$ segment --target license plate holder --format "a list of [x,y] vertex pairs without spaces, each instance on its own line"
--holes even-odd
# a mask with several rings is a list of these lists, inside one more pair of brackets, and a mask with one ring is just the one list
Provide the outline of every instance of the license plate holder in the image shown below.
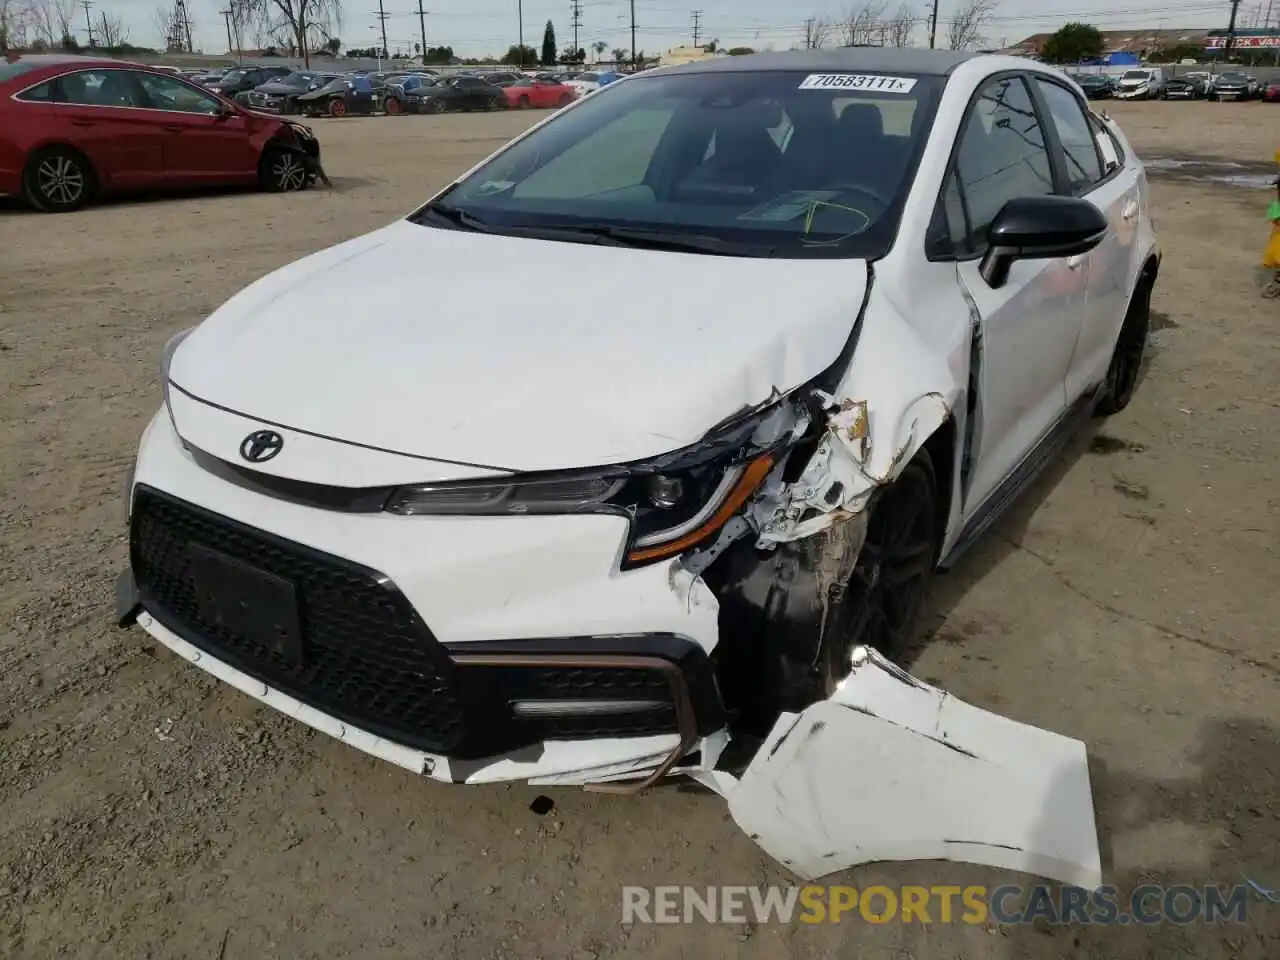
[[187,547],[194,599],[201,616],[207,624],[220,628],[289,661],[300,663],[304,656],[297,590],[291,581],[194,542]]

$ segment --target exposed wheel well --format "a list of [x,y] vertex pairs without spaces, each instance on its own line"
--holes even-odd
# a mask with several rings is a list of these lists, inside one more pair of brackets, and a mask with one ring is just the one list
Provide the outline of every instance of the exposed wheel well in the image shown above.
[[949,417],[927,440],[923,446],[932,461],[937,482],[938,498],[937,506],[939,529],[945,533],[949,523],[953,496],[955,475],[957,467],[957,429],[954,417]]

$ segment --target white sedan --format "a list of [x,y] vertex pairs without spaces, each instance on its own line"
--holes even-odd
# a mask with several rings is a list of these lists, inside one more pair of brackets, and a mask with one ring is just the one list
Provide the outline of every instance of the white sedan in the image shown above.
[[[131,564],[118,584],[119,613],[194,664],[296,719],[429,778],[470,783],[515,779],[625,791],[684,774],[723,794],[736,820],[776,858],[811,878],[866,860],[939,857],[1008,866],[1091,887],[1100,881],[1098,848],[1084,744],[959,702],[893,663],[918,637],[929,580],[984,532],[1088,416],[1122,411],[1137,385],[1160,257],[1152,231],[1145,171],[1121,134],[1062,72],[1026,60],[945,52],[858,48],[729,58],[630,77],[534,126],[401,221],[291,264],[251,285],[163,351],[164,405],[145,430],[129,487]],[[401,304],[427,299],[434,309],[405,315]]]

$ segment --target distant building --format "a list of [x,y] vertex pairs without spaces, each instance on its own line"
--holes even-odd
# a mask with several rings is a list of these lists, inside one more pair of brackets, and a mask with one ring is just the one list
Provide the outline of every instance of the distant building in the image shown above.
[[[1241,29],[1235,31],[1233,50],[1280,50],[1280,29]],[[1228,30],[1210,30],[1205,45],[1209,53],[1220,52],[1225,48]]]
[[[1118,65],[1126,59],[1106,59],[1118,55],[1129,54],[1141,59],[1161,49],[1181,44],[1196,44],[1208,48],[1213,35],[1220,33],[1225,36],[1225,31],[1212,31],[1201,29],[1174,29],[1140,30],[1101,30],[1104,46],[1104,61]],[[1053,33],[1037,33],[1000,52],[1017,56],[1039,57],[1045,44]],[[1238,38],[1248,31],[1237,31]]]
[[677,46],[662,54],[660,60],[662,66],[671,66],[682,65],[716,58],[727,55],[721,52],[707,52],[703,47],[683,46]]

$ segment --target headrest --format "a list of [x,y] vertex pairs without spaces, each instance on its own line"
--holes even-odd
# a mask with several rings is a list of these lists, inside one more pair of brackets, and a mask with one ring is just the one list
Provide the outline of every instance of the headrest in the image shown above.
[[884,135],[882,115],[879,108],[875,104],[854,102],[846,105],[839,117],[840,132],[846,137],[880,138]]

